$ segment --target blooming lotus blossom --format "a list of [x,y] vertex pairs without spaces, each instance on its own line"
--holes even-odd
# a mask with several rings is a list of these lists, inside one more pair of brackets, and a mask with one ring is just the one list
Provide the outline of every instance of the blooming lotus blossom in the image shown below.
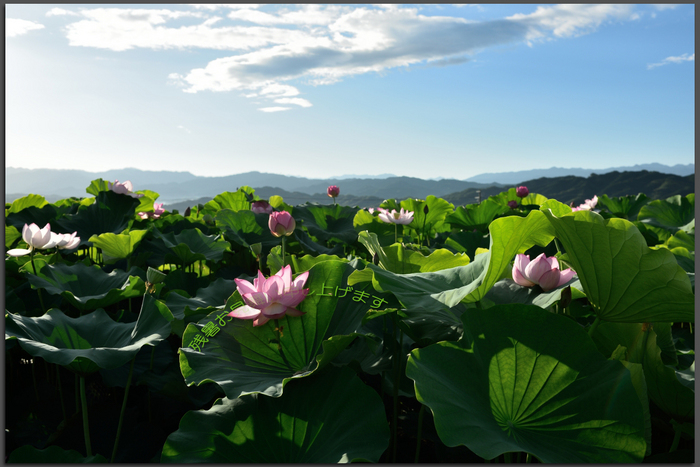
[[387,223],[400,224],[406,225],[411,223],[413,220],[414,211],[406,211],[402,207],[398,213],[395,209],[390,212],[386,209],[382,208],[378,208],[376,209],[381,212],[378,216],[380,220]]
[[115,183],[108,182],[108,186],[109,190],[113,191],[113,192],[121,194],[125,194],[134,198],[139,198],[144,196],[143,194],[139,194],[133,193],[133,187],[130,181],[126,181],[120,184],[118,180],[115,180]]
[[525,186],[520,186],[516,188],[516,195],[521,198],[528,196],[529,192],[528,188]]
[[273,208],[268,201],[262,200],[254,201],[251,205],[251,212],[258,214],[264,213],[265,214],[269,214],[273,212]]
[[296,224],[294,219],[288,211],[281,211],[279,212],[271,212],[268,223],[271,232],[275,237],[289,236],[292,234],[295,228]]
[[520,254],[516,255],[512,272],[513,280],[519,285],[527,287],[532,287],[537,284],[546,292],[562,285],[572,279],[576,273],[570,268],[560,272],[558,262],[555,257],[547,258],[543,252],[538,257],[531,261],[528,255]]
[[579,205],[578,207],[574,207],[573,206],[572,211],[586,210],[592,210],[596,207],[598,200],[598,198],[596,194],[592,199],[586,199],[584,203]]
[[154,211],[150,212],[139,212],[138,214],[142,219],[153,218],[158,218],[166,211],[162,208],[163,204],[164,203],[155,203],[154,201]]
[[518,205],[517,201],[513,200],[509,200],[507,204],[511,209],[515,209]]
[[254,319],[253,326],[262,326],[271,319],[277,319],[286,315],[296,317],[306,314],[294,308],[305,299],[310,290],[303,288],[309,274],[308,270],[292,280],[291,266],[287,265],[275,274],[266,279],[260,270],[257,277],[252,283],[241,279],[234,279],[240,294],[246,304],[230,312],[228,316],[243,319]]
[[[61,239],[57,234],[51,232],[51,224],[46,224],[43,229],[40,229],[38,225],[33,223],[29,224],[24,224],[24,228],[22,228],[22,239],[29,245],[29,249],[19,248],[15,248],[7,252],[7,254],[14,257],[27,255],[35,250],[44,250],[55,247]],[[78,242],[80,242],[80,238],[78,238]]]
[[373,214],[375,210],[374,208],[370,207],[368,208],[367,209],[370,214]]
[[52,236],[56,241],[56,246],[60,249],[71,249],[75,248],[79,245],[81,240],[80,237],[77,237],[77,230],[71,234],[54,234],[52,231]]
[[327,192],[328,196],[334,198],[338,196],[340,191],[339,187],[334,185],[332,185],[327,188]]

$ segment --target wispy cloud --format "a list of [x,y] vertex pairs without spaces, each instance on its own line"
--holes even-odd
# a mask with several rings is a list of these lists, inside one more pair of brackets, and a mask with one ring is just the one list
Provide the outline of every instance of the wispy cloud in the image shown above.
[[189,134],[193,133],[190,130],[182,125],[178,125],[177,128],[182,130]]
[[658,10],[674,9],[680,5],[678,4],[652,4],[653,7]]
[[81,16],[80,13],[75,12],[56,7],[54,7],[46,13],[47,18],[48,17],[53,16]]
[[[69,45],[123,51],[136,48],[165,49],[201,48],[228,51],[227,55],[187,71],[171,72],[168,82],[180,84],[187,93],[240,91],[247,97],[264,97],[273,102],[309,107],[312,102],[298,97],[300,84],[328,85],[348,77],[372,72],[381,73],[398,67],[455,65],[469,61],[474,54],[493,46],[569,37],[590,33],[609,21],[634,20],[634,5],[570,5],[538,6],[535,12],[486,21],[473,21],[457,16],[428,16],[419,13],[419,8],[394,5],[285,5],[276,9],[270,5],[217,5],[195,4],[189,10],[122,8],[97,8],[80,10],[83,19],[69,24],[66,29]],[[202,21],[195,25],[172,24],[185,17]],[[264,107],[263,112],[287,111],[291,107]]]
[[44,25],[33,21],[23,20],[24,19],[7,18],[5,23],[6,31],[6,38],[19,36],[27,33],[31,31],[45,28]]
[[648,64],[647,67],[648,70],[661,66],[669,64],[676,63],[676,64],[685,62],[690,61],[694,61],[694,53],[690,55],[687,53],[680,56],[671,56],[666,58],[660,62],[652,64]]
[[276,112],[289,110],[292,108],[288,107],[282,107],[276,106],[278,107],[269,107],[261,108],[258,110],[269,113],[272,112]]

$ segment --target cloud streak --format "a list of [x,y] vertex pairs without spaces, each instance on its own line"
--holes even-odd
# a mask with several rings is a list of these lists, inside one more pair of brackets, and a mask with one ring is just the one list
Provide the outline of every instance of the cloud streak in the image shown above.
[[690,55],[687,53],[680,56],[671,56],[666,58],[660,62],[646,65],[648,70],[657,67],[674,63],[678,64],[689,61],[694,61],[694,53]]
[[[286,5],[275,9],[268,5],[197,5],[181,6],[190,10],[121,8],[96,8],[80,10],[81,19],[67,25],[66,32],[70,45],[99,48],[120,52],[137,48],[160,49],[178,49],[201,48],[221,51],[224,55],[197,68],[169,73],[168,81],[179,85],[188,93],[237,91],[248,97],[263,97],[273,102],[307,108],[313,106],[309,100],[299,97],[299,85],[329,85],[351,76],[415,66],[454,66],[468,61],[481,50],[500,45],[572,37],[590,33],[608,22],[634,20],[633,5],[568,5],[538,6],[535,12],[486,21],[473,21],[457,16],[431,16],[420,14],[418,8],[393,5],[356,6],[326,5]],[[262,107],[263,112],[278,112],[292,107]]]
[[20,19],[11,18],[7,18],[5,23],[6,31],[6,38],[14,37],[26,34],[31,31],[45,28],[44,25],[36,22]]

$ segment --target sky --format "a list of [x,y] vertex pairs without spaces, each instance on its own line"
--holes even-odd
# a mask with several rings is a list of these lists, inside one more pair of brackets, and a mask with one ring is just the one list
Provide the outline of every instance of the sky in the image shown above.
[[466,179],[479,174],[556,167],[599,169],[655,162],[669,165],[694,163],[695,143],[694,4],[631,5],[443,4],[418,5],[66,4],[5,4],[6,55],[6,167],[76,169],[93,172],[131,167],[147,170],[187,171],[199,176],[220,176],[255,171],[316,178],[354,174]]

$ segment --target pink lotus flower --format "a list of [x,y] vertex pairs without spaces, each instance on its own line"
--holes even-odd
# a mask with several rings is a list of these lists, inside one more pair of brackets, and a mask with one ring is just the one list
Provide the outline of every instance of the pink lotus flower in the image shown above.
[[56,234],[52,232],[52,236],[56,242],[55,246],[56,246],[60,249],[72,249],[77,247],[80,243],[80,237],[77,237],[77,230],[71,234]]
[[262,326],[271,319],[277,319],[286,315],[296,317],[300,316],[305,313],[294,308],[304,300],[309,292],[309,289],[302,289],[310,273],[307,271],[299,275],[296,279],[292,280],[291,266],[287,265],[275,274],[266,279],[260,270],[258,276],[253,283],[240,279],[234,279],[240,294],[246,304],[230,312],[228,316],[243,319],[254,319],[253,326]]
[[289,236],[292,234],[295,228],[296,224],[294,219],[288,211],[281,211],[279,212],[274,212],[270,213],[268,224],[271,232],[275,237]]
[[585,202],[577,207],[572,208],[572,211],[587,210],[592,210],[596,207],[598,200],[597,195],[593,195],[595,196],[591,199],[586,199]]
[[562,285],[572,279],[576,273],[570,268],[560,272],[557,259],[554,257],[547,258],[543,252],[535,259],[531,261],[528,255],[520,254],[516,255],[512,272],[513,280],[519,285],[527,287],[532,287],[537,284],[546,292]]
[[[44,228],[40,229],[35,223],[25,225],[22,232],[22,239],[29,245],[29,249],[13,249],[8,251],[7,254],[14,257],[19,257],[29,254],[36,249],[48,249],[57,246],[66,245],[69,243],[68,239],[64,239],[64,235],[69,235],[71,243],[77,232],[75,232],[71,235],[67,234],[57,234],[50,231],[50,224],[47,223]],[[81,238],[77,237],[77,243],[79,244]]]
[[518,205],[517,201],[513,200],[509,200],[507,204],[511,209],[515,209]]
[[378,216],[381,221],[388,223],[401,224],[406,225],[411,223],[413,219],[414,212],[410,211],[406,211],[402,207],[398,213],[395,209],[390,212],[386,209],[382,208],[378,208],[376,209],[381,212]]
[[334,185],[332,185],[327,188],[327,192],[328,196],[334,198],[338,196],[340,191],[339,187]]
[[130,181],[126,181],[120,184],[117,179],[114,183],[108,182],[108,188],[112,191],[116,193],[123,194],[130,196],[133,198],[139,198],[144,196],[143,194],[139,194],[133,193],[133,187]]
[[516,188],[516,195],[521,198],[528,196],[529,192],[528,188],[525,186],[520,186]]
[[258,201],[254,201],[251,205],[251,211],[254,213],[259,214],[263,213],[268,214],[272,213],[273,209],[269,202],[264,200],[260,200]]
[[154,211],[150,212],[138,212],[138,215],[143,219],[154,218],[158,218],[166,211],[162,208],[163,204],[164,203],[155,203],[154,201]]

